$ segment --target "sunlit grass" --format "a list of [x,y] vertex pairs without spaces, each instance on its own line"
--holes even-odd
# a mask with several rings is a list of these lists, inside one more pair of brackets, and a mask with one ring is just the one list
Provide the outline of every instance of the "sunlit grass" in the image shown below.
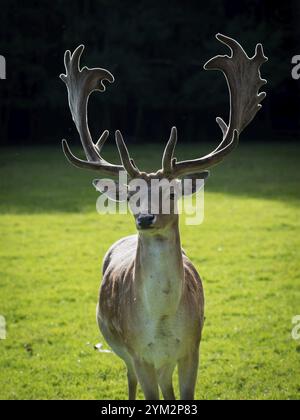
[[[114,354],[101,354],[93,349],[95,343],[104,342],[98,331],[95,320],[95,309],[101,276],[101,261],[108,247],[121,237],[135,232],[131,216],[101,216],[96,213],[95,206],[97,196],[90,183],[94,176],[72,168],[66,163],[60,151],[48,148],[29,148],[25,150],[9,149],[1,150],[0,165],[0,314],[5,316],[8,328],[6,341],[0,341],[0,398],[17,399],[127,399],[126,374],[121,361]],[[297,399],[300,394],[300,343],[291,339],[292,318],[300,312],[300,240],[299,149],[296,144],[243,145],[225,164],[213,170],[205,191],[205,220],[201,226],[181,226],[183,246],[201,273],[204,282],[206,298],[206,321],[202,345],[202,356],[196,395],[197,399]],[[161,147],[148,147],[145,153],[145,147],[136,147],[132,152],[142,168],[153,169],[160,164]],[[193,157],[195,146],[183,147],[179,152]],[[108,156],[114,155],[109,148]]]

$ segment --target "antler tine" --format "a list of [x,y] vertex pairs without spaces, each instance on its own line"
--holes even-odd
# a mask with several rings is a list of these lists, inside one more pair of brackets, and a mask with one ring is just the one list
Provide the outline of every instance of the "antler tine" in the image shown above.
[[173,170],[173,166],[176,160],[177,159],[173,159],[174,154],[177,142],[177,129],[176,127],[172,127],[170,137],[168,142],[164,151],[162,162],[162,168],[165,175],[171,175]]
[[198,159],[178,162],[174,165],[172,176],[176,178],[180,178],[185,176],[191,174],[199,173],[218,164],[223,161],[225,157],[233,151],[237,146],[239,142],[239,134],[237,130],[234,130],[233,135],[231,141],[227,145],[213,153],[204,156]]
[[[261,65],[269,60],[268,59],[266,56],[265,56],[262,44],[260,43],[256,45],[254,57],[253,55],[252,60],[256,61],[259,65]],[[262,84],[266,84],[268,82],[264,79],[260,79],[265,83]]]
[[[261,78],[260,69],[261,65],[268,60],[264,54],[262,45],[258,43],[253,57],[249,58],[245,51],[237,41],[222,34],[217,34],[216,38],[230,48],[231,52],[231,56],[225,55],[220,55],[213,58],[204,65],[204,69],[209,70],[221,70],[225,76],[228,85],[230,96],[230,114],[228,125],[219,116],[216,120],[222,131],[223,138],[217,148],[207,155],[198,159],[180,162],[173,162],[172,169],[172,173],[174,177],[178,177],[197,172],[202,171],[221,162],[226,156],[234,150],[238,143],[240,134],[253,119],[261,107],[260,103],[266,96],[265,92],[258,93],[260,89],[267,81]],[[170,169],[170,165],[166,168]]]
[[244,50],[238,42],[232,38],[226,36],[220,33],[219,33],[215,36],[217,40],[218,40],[229,47],[231,50],[233,55],[237,53],[242,50],[245,55],[246,55],[245,51]]
[[62,141],[62,147],[65,155],[71,164],[78,168],[83,169],[95,170],[99,171],[100,170],[103,175],[110,176],[115,176],[120,172],[125,170],[122,166],[112,165],[106,162],[103,162],[100,164],[96,162],[86,161],[78,158],[72,153],[68,144],[66,140],[64,138]]
[[216,121],[217,123],[221,129],[223,136],[224,137],[225,137],[228,127],[227,125],[222,118],[218,117],[217,116]]
[[96,144],[93,143],[88,124],[87,108],[90,95],[95,91],[105,92],[104,80],[106,80],[111,83],[114,82],[114,77],[109,71],[99,68],[90,69],[86,67],[81,68],[80,61],[85,46],[79,45],[72,54],[68,49],[65,53],[64,60],[66,74],[59,75],[66,85],[68,90],[69,105],[73,120],[79,133],[83,148],[86,155],[87,161],[79,159],[73,155],[66,141],[63,141],[63,149],[66,156],[71,163],[77,167],[101,171],[105,174],[113,176],[117,176],[121,170],[125,170],[122,166],[111,164],[101,157],[101,153],[103,146],[107,140],[109,135],[108,129],[104,131]]
[[100,137],[95,145],[95,147],[101,157],[101,155],[102,149],[104,145],[108,139],[109,135],[109,131],[107,130],[105,130]]
[[140,173],[133,160],[130,156],[122,135],[120,131],[118,129],[115,134],[115,137],[117,146],[122,163],[127,172],[130,176],[132,178],[134,178],[139,177]]

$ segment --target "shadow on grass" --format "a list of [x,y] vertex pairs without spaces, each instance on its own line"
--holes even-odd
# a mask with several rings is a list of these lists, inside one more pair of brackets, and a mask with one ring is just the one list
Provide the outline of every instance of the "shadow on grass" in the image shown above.
[[[97,194],[91,184],[92,180],[98,176],[97,172],[82,171],[72,167],[65,159],[60,148],[39,147],[18,148],[0,148],[0,214],[17,213],[29,214],[34,213],[75,212],[91,211],[95,209]],[[300,174],[299,167],[300,147],[298,143],[287,142],[285,143],[270,143],[266,144],[252,143],[241,144],[239,148],[219,166],[211,170],[211,176],[206,186],[206,191],[216,193],[283,201],[296,206],[300,204]],[[161,158],[164,145],[131,146],[131,152],[139,167],[144,170],[152,171],[158,169],[161,164]],[[178,146],[177,155],[179,159],[195,158],[209,151],[210,145],[182,145]],[[119,162],[114,146],[110,145],[105,150],[105,157],[115,162]],[[75,149],[75,153],[81,154],[80,148]]]

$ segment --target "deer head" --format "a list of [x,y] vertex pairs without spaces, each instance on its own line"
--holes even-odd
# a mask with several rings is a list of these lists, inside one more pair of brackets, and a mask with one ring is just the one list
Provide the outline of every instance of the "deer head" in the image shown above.
[[[79,46],[73,53],[66,51],[64,60],[66,73],[60,76],[68,88],[69,105],[73,119],[79,133],[82,145],[86,156],[86,160],[82,160],[73,155],[65,139],[62,143],[63,150],[70,163],[79,168],[96,170],[103,177],[117,177],[125,170],[131,180],[142,180],[146,182],[148,187],[144,199],[140,205],[140,211],[135,213],[136,225],[139,230],[160,230],[177,221],[176,203],[177,197],[168,186],[161,188],[162,201],[170,200],[170,215],[162,214],[160,205],[156,215],[152,213],[149,204],[148,194],[151,194],[151,181],[165,179],[173,182],[174,188],[181,183],[184,178],[190,178],[193,186],[189,189],[188,194],[194,193],[197,189],[196,179],[205,179],[209,174],[208,169],[222,162],[237,147],[240,134],[252,120],[261,107],[260,103],[266,96],[265,92],[259,92],[260,88],[267,82],[260,77],[260,66],[267,61],[261,44],[257,44],[254,56],[249,58],[239,43],[233,39],[217,33],[216,38],[230,48],[231,55],[217,56],[208,61],[203,68],[207,70],[221,70],[225,76],[228,85],[230,97],[230,113],[228,125],[219,116],[216,120],[222,131],[222,138],[219,144],[211,153],[193,160],[179,161],[174,157],[177,140],[177,129],[173,127],[162,158],[162,168],[157,172],[148,174],[139,170],[129,153],[120,131],[116,131],[115,138],[122,165],[117,165],[106,161],[102,156],[102,149],[109,136],[109,131],[105,130],[96,143],[92,140],[88,125],[87,109],[89,97],[93,91],[103,92],[105,88],[104,81],[113,82],[115,77],[108,71],[100,68],[90,69],[86,67],[80,68],[80,59],[84,49],[83,45]],[[97,179],[93,184],[102,192]],[[132,192],[127,188],[126,193],[129,198]],[[114,183],[115,188],[119,189],[124,187]]]

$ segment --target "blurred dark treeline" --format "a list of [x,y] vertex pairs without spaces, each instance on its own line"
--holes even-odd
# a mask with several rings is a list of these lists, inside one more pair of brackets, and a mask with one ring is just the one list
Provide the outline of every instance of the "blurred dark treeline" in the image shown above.
[[261,112],[249,129],[245,137],[265,141],[285,137],[297,137],[300,131],[299,116],[300,82],[291,78],[292,57],[300,53],[300,1],[296,0],[282,2],[255,0],[234,1],[230,0],[211,0],[207,2],[192,0],[149,1],[112,0],[1,1],[0,20],[0,52],[7,60],[7,80],[0,80],[0,143],[6,145],[14,144],[48,143],[58,145],[61,138],[66,137],[76,143],[78,139],[68,108],[66,88],[57,76],[64,71],[63,54],[66,49],[73,49],[83,42],[86,46],[81,65],[106,68],[114,74],[116,80],[104,94],[93,94],[90,103],[90,124],[95,137],[105,128],[112,130],[121,129],[130,142],[159,141],[168,137],[170,127],[175,124],[179,127],[181,141],[217,140],[221,136],[214,120],[217,115],[228,119],[228,94],[225,79],[220,72],[205,72],[201,66],[214,55],[227,53],[226,48],[215,39],[214,34],[220,32],[239,40],[249,55],[253,55],[256,42],[262,42],[269,62],[263,66],[262,73],[269,83],[266,87],[268,95]]

